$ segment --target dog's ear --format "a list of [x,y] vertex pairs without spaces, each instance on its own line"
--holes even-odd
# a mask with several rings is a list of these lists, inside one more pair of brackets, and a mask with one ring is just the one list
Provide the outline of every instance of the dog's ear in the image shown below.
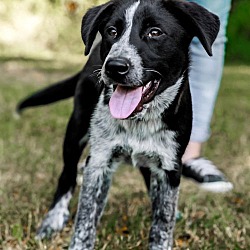
[[86,14],[83,16],[81,30],[82,39],[85,45],[85,55],[88,55],[95,39],[97,33],[99,29],[100,24],[106,16],[107,18],[112,10],[113,2],[111,1],[107,3],[99,6],[94,7],[88,10]]
[[198,37],[201,43],[209,56],[212,56],[212,45],[217,36],[219,31],[220,23],[218,16],[210,12],[203,7],[193,2],[178,1],[174,1],[170,0],[171,1],[165,1],[166,6],[169,11],[178,19],[179,19],[182,25],[189,30],[189,33],[193,36]]

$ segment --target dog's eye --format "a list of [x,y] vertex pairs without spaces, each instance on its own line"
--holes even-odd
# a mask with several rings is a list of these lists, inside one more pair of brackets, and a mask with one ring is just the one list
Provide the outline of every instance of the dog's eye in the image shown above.
[[112,37],[112,38],[116,38],[117,34],[117,29],[113,26],[112,26],[108,28],[107,31],[108,35]]
[[148,33],[147,36],[150,38],[158,37],[162,35],[163,33],[161,29],[159,28],[151,28]]

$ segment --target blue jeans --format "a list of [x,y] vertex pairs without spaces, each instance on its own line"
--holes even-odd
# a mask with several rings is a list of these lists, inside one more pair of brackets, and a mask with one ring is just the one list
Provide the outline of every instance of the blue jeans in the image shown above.
[[190,47],[191,62],[190,73],[190,84],[193,106],[193,126],[190,141],[203,143],[210,137],[210,125],[216,100],[221,80],[224,65],[225,45],[227,40],[226,37],[226,30],[231,3],[231,0],[190,0],[190,2],[195,2],[199,4],[219,16],[221,24],[219,33],[212,47],[213,54],[212,58],[208,56],[197,38],[194,38]]

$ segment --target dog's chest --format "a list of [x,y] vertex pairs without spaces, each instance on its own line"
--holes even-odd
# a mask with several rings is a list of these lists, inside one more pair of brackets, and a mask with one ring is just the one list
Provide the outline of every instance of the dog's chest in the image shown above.
[[173,170],[177,147],[177,143],[175,140],[175,132],[167,130],[166,126],[160,119],[136,120],[120,120],[114,119],[111,115],[107,105],[103,105],[102,95],[98,104],[92,118],[91,123],[90,141],[91,149],[94,154],[98,154],[98,158],[110,158],[120,161],[131,161],[134,166],[138,166],[159,167],[169,170]]

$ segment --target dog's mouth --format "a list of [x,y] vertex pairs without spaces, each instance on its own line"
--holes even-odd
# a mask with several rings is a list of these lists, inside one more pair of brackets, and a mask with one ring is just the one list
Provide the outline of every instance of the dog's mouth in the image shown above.
[[153,80],[149,82],[144,86],[136,87],[129,87],[121,85],[118,84],[115,89],[114,92],[111,97],[109,104],[110,111],[113,117],[117,119],[126,119],[131,117],[135,115],[143,110],[143,105],[149,102],[153,99],[158,88],[160,83],[160,80]]

